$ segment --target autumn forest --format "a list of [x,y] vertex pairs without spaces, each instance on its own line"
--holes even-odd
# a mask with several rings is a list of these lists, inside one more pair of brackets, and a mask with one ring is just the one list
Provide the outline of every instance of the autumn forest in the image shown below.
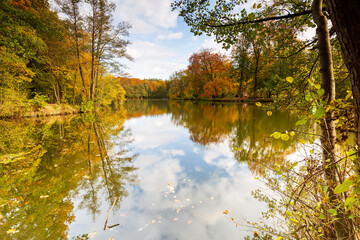
[[[356,0],[274,0],[268,1],[248,0],[171,0],[171,8],[188,27],[194,36],[207,35],[223,46],[223,52],[204,47],[188,56],[187,67],[175,71],[166,79],[151,78],[141,79],[128,73],[126,62],[137,61],[128,52],[132,23],[127,21],[115,22],[114,16],[117,5],[109,0],[1,0],[0,5],[0,128],[2,137],[0,143],[0,200],[0,225],[6,226],[0,233],[7,239],[47,239],[69,239],[67,223],[73,222],[74,203],[64,199],[73,199],[76,194],[83,195],[78,208],[90,210],[94,223],[100,214],[100,203],[97,188],[106,192],[104,202],[109,203],[104,232],[112,210],[120,211],[121,202],[131,195],[130,187],[138,183],[134,162],[139,153],[126,148],[131,145],[139,148],[140,156],[154,153],[129,139],[131,122],[140,130],[145,121],[142,116],[159,116],[150,123],[155,126],[167,121],[159,129],[171,126],[175,129],[186,128],[191,144],[205,152],[226,142],[233,160],[238,164],[245,162],[250,172],[274,193],[254,189],[252,196],[268,207],[261,213],[264,219],[281,219],[275,227],[267,221],[239,222],[235,213],[225,205],[221,214],[232,227],[244,226],[252,232],[243,239],[360,239],[360,22],[360,3]],[[32,225],[35,206],[29,194],[41,199],[46,217],[56,219],[54,212],[60,216],[56,231],[42,219],[36,236],[19,230],[23,216],[29,233],[36,224]],[[40,196],[33,188],[34,184],[59,191],[55,198],[43,191]],[[76,175],[69,171],[62,177],[54,165],[67,168],[70,164],[77,171]],[[168,179],[167,198],[181,187]],[[44,121],[43,116],[68,116],[69,120]],[[90,239],[92,235],[87,232],[71,239]],[[186,156],[184,148],[176,152],[180,158]],[[147,130],[142,130],[140,140],[146,139]],[[190,170],[185,158],[187,174],[201,171]],[[163,148],[174,148],[182,146],[180,142]],[[288,157],[299,152],[304,154],[299,158]],[[316,31],[313,37],[307,37],[310,29]],[[177,208],[177,214],[185,209],[185,204]],[[62,187],[62,178],[71,180]],[[161,217],[149,223],[163,222]],[[164,155],[167,150],[154,148]],[[171,130],[165,134],[170,142]],[[10,189],[16,189],[16,195],[11,194]],[[172,218],[173,222],[178,222],[179,216]],[[45,187],[45,179],[51,179]],[[215,170],[207,165],[210,172]]]

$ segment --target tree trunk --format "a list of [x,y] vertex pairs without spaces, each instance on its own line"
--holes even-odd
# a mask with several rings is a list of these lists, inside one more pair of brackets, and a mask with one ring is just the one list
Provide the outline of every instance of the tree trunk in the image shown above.
[[92,17],[91,22],[92,26],[91,39],[91,68],[90,87],[90,100],[92,101],[94,100],[95,92],[95,79],[96,73],[95,68],[95,64],[97,64],[95,58],[95,53],[96,29],[96,25],[95,27],[98,12],[97,11],[97,2],[93,0],[91,4],[92,6]]
[[[318,40],[318,46],[320,62],[320,70],[322,83],[320,84],[325,91],[323,96],[323,100],[327,101],[327,105],[331,104],[331,101],[335,99],[335,82],[333,70],[332,52],[331,50],[330,39],[327,21],[327,17],[323,14],[322,10],[323,0],[313,0],[312,11],[315,24],[317,25],[316,32]],[[325,179],[329,188],[329,202],[330,208],[336,208],[342,200],[340,195],[334,194],[334,189],[338,184],[336,168],[336,153],[335,146],[336,134],[334,118],[334,112],[331,110],[326,112],[321,121],[321,145],[323,149],[323,163],[325,175]],[[352,239],[351,224],[348,223],[346,214],[345,213],[343,207],[338,207],[338,214],[333,221],[337,239]]]
[[[332,22],[337,34],[337,36],[341,46],[343,58],[349,73],[352,89],[354,106],[354,110],[356,129],[356,143],[359,148],[360,146],[360,0],[324,0]],[[360,174],[360,154],[358,151],[358,158],[356,163],[358,174]]]
[[74,22],[73,24],[74,28],[74,35],[76,52],[77,62],[78,67],[80,74],[81,79],[83,84],[83,90],[89,101],[89,96],[87,92],[86,87],[84,75],[81,63],[80,52],[79,40],[78,33],[79,35],[78,24],[78,10],[77,12],[78,7],[76,2],[72,1],[72,7]]
[[256,99],[257,95],[257,90],[258,80],[259,62],[260,54],[260,50],[256,48],[255,43],[253,43],[254,52],[255,62],[254,80],[254,96]]

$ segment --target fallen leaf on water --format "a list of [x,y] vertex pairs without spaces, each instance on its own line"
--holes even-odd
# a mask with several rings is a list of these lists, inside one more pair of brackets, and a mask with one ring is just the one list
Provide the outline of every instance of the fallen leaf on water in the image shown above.
[[10,229],[5,233],[10,234],[12,234],[18,232],[16,229]]
[[267,115],[270,116],[272,115],[272,111],[267,111]]
[[190,220],[186,223],[188,224],[191,224],[192,220]]
[[158,219],[162,219],[161,215],[160,217],[159,215]]
[[173,221],[178,221],[180,219],[176,218],[173,218]]
[[177,212],[178,214],[181,210],[179,207],[177,210]]
[[188,199],[187,197],[186,201],[190,201],[189,197]]
[[124,217],[128,217],[127,216],[126,214],[120,214],[120,216]]
[[112,237],[110,237],[109,240],[114,240],[114,238]]
[[214,200],[214,197],[210,197],[211,200]]
[[230,213],[228,212],[230,211],[227,210],[223,211],[223,214],[227,214],[226,215]]
[[93,233],[89,233],[88,236],[90,238],[94,238],[96,236],[97,232],[91,232]]
[[172,183],[170,180],[168,183],[169,186],[173,184]]
[[137,230],[140,232],[144,229],[142,227]]
[[157,220],[152,220],[151,223],[155,223],[156,221]]
[[175,198],[175,202],[182,202],[180,200],[176,199]]

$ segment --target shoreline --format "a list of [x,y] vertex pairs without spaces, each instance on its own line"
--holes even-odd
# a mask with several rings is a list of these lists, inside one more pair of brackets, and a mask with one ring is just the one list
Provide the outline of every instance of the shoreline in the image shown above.
[[17,113],[13,115],[0,115],[0,119],[12,119],[33,118],[38,118],[42,117],[59,116],[72,115],[80,113],[80,112],[75,106],[64,104],[47,104],[47,105],[43,107],[39,110],[38,111],[32,110],[22,114]]

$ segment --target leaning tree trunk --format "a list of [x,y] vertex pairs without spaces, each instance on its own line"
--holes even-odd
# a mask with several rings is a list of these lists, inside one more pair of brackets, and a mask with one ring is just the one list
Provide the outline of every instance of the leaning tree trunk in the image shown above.
[[[318,40],[318,45],[320,64],[321,81],[321,86],[325,91],[323,96],[323,100],[327,101],[328,106],[335,97],[335,81],[334,77],[332,55],[329,32],[328,27],[327,18],[322,11],[323,0],[313,0],[312,11],[313,16],[316,27],[316,33]],[[334,189],[338,184],[336,168],[336,153],[335,146],[336,134],[333,110],[329,110],[325,114],[321,121],[321,145],[323,149],[323,163],[325,175],[325,179],[329,188],[329,203],[330,207],[335,209],[342,200],[340,195],[334,194]],[[342,207],[338,207],[338,214],[334,220],[333,218],[333,223],[337,239],[353,239],[351,230],[352,228]]]
[[[349,72],[354,101],[354,109],[356,132],[356,144],[360,149],[360,0],[324,0],[332,22],[337,34],[337,36],[341,46],[343,58],[346,66]],[[358,158],[356,163],[358,174],[360,174],[360,153],[358,153]]]

